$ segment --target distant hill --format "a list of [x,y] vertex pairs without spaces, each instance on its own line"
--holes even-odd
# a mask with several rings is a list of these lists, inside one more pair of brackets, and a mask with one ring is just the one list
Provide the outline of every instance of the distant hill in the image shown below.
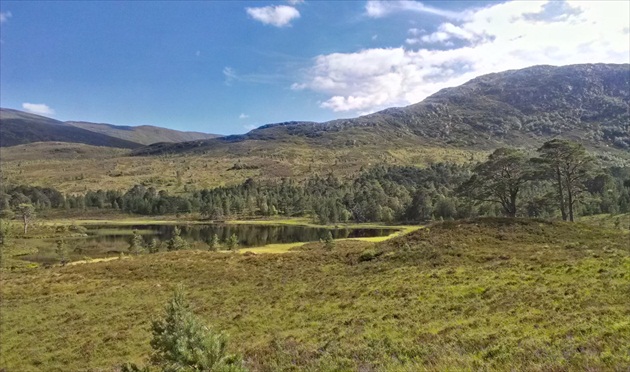
[[142,126],[120,126],[108,124],[72,121],[65,122],[72,126],[88,130],[94,132],[146,145],[161,142],[180,142],[214,138],[218,137],[218,135],[196,132],[179,131],[160,127],[144,125]]
[[131,149],[158,142],[177,142],[218,137],[216,135],[194,132],[184,132],[152,126],[117,126],[109,124],[100,124],[85,122],[64,122],[42,116],[11,109],[1,108],[0,113],[0,146],[4,147],[37,142],[58,142],[81,143],[96,146],[102,146]]
[[117,138],[68,125],[66,123],[42,116],[27,113],[16,110],[6,109],[0,109],[0,147],[12,146],[36,142],[51,142],[49,141],[61,142],[82,143],[97,146],[102,146],[133,149],[143,146],[141,144]]
[[384,149],[402,145],[420,145],[427,144],[476,149],[491,149],[503,145],[532,147],[554,137],[578,140],[592,147],[630,150],[630,64],[584,64],[558,67],[550,66],[537,66],[481,76],[460,86],[441,90],[419,103],[401,108],[391,108],[372,114],[352,119],[341,119],[324,123],[298,122],[265,125],[244,135],[175,144],[159,144],[136,150],[136,154],[150,154],[209,151],[239,143],[242,149],[248,149],[247,143],[260,147],[263,142],[270,148],[281,143],[296,142],[329,148],[368,146],[380,146]]

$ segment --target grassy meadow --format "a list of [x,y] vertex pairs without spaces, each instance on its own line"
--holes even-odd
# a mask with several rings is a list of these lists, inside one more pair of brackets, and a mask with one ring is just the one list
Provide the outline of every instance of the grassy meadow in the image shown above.
[[307,178],[316,173],[324,175],[332,172],[345,177],[357,174],[361,168],[380,163],[423,166],[435,162],[446,161],[458,163],[484,159],[486,152],[448,148],[408,146],[390,150],[375,147],[327,149],[298,142],[285,144],[282,148],[270,147],[262,141],[248,141],[246,145],[242,143],[236,143],[207,152],[181,155],[133,156],[126,150],[58,142],[40,143],[1,148],[2,162],[2,175],[6,182],[39,186],[52,186],[61,191],[69,193],[91,190],[127,190],[137,183],[176,193],[184,193],[194,190],[241,183],[250,177],[260,180],[290,177],[297,179]]
[[334,248],[326,249],[322,243],[309,243],[284,254],[251,253],[243,254],[205,252],[196,250],[162,253],[91,263],[1,273],[2,319],[0,366],[8,371],[114,371],[125,361],[144,362],[150,350],[150,322],[162,313],[163,304],[177,284],[183,284],[194,312],[216,330],[225,330],[230,336],[230,350],[242,354],[248,368],[253,371],[433,371],[458,370],[553,371],[627,371],[630,367],[630,236],[628,232],[587,224],[499,218],[438,223],[382,242],[348,240],[335,242]]

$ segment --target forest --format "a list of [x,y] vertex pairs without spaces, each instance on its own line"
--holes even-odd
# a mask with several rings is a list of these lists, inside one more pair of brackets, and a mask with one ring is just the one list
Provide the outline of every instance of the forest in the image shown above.
[[249,178],[243,184],[194,191],[186,194],[173,195],[165,191],[137,184],[128,190],[90,190],[83,193],[65,195],[51,187],[19,185],[4,185],[0,193],[0,209],[5,217],[23,216],[38,210],[55,209],[111,209],[138,215],[179,215],[197,213],[201,218],[214,221],[274,216],[295,217],[311,216],[315,223],[326,224],[357,222],[416,223],[434,220],[458,219],[482,216],[495,216],[573,219],[581,215],[630,213],[630,167],[601,167],[582,145],[564,140],[551,140],[537,150],[538,157],[528,157],[524,151],[508,148],[497,149],[482,163],[471,165],[437,163],[425,168],[380,165],[364,169],[355,179],[344,179],[332,174],[313,176],[301,182],[287,178],[274,181],[257,181]]

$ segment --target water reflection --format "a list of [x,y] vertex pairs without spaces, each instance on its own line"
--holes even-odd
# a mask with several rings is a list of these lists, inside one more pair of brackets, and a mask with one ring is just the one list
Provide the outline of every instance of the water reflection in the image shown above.
[[[386,236],[396,231],[392,229],[358,228],[327,229],[302,226],[274,225],[244,225],[211,224],[207,225],[183,225],[177,226],[181,231],[181,237],[191,242],[197,241],[209,242],[215,233],[222,242],[227,240],[232,234],[236,234],[239,239],[239,246],[244,247],[262,246],[268,244],[316,241],[325,237],[329,230],[334,239],[349,238]],[[89,239],[100,242],[127,242],[132,231],[137,230],[147,242],[154,238],[164,241],[173,237],[174,225],[135,225],[111,228],[111,226],[88,226]]]

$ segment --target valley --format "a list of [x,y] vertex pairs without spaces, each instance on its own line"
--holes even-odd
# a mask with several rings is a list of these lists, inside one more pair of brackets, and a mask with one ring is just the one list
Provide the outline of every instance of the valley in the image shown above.
[[630,310],[627,299],[630,288],[630,115],[630,64],[588,64],[556,67],[538,66],[481,76],[462,85],[441,90],[417,104],[324,123],[292,122],[264,125],[241,135],[219,136],[144,126],[133,127],[58,120],[5,108],[0,115],[0,263],[1,327],[0,369],[8,371],[167,371],[151,358],[154,320],[177,307],[175,292],[185,294],[191,306],[184,309],[197,337],[211,339],[225,332],[229,347],[220,349],[242,371],[368,371],[519,370],[528,371],[627,370],[630,366]]

